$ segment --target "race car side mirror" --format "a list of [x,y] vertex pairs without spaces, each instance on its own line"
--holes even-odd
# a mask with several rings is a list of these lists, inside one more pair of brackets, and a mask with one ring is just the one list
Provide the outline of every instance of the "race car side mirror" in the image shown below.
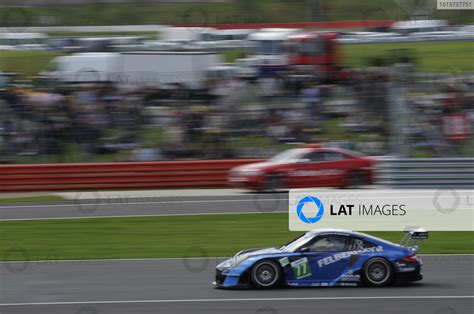
[[303,253],[309,253],[310,252],[310,248],[308,247],[304,247],[300,249],[300,252]]

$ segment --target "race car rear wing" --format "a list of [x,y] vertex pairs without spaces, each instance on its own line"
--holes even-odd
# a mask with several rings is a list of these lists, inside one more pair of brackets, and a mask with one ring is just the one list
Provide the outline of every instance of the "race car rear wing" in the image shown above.
[[415,252],[419,250],[420,249],[420,245],[422,241],[428,239],[428,231],[427,231],[420,227],[406,227],[404,230],[405,234],[400,243],[400,245],[401,245]]

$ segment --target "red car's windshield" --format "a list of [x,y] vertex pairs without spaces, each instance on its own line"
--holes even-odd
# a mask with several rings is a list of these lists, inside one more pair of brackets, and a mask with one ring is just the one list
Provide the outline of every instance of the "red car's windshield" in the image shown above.
[[277,154],[269,159],[270,162],[275,162],[279,163],[284,162],[293,162],[304,158],[305,155],[310,151],[309,149],[301,148],[297,148],[293,149],[290,149]]

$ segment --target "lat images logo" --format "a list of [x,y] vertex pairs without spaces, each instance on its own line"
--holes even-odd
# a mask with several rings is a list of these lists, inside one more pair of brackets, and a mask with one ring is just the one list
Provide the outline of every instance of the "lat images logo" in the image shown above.
[[[297,214],[300,220],[305,223],[308,224],[313,224],[321,220],[324,215],[324,205],[320,199],[316,197],[312,196],[306,196],[299,201],[297,205]],[[314,204],[316,207],[316,215],[312,217],[307,217],[303,210],[306,204],[309,204],[307,203]]]

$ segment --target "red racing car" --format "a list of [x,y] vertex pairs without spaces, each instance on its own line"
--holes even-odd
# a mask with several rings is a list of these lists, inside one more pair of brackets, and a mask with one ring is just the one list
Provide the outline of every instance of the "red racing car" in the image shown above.
[[276,155],[264,162],[260,162],[241,166],[231,169],[229,177],[230,186],[255,190],[275,190],[285,188],[330,187],[357,187],[361,185],[371,184],[373,179],[372,169],[374,161],[369,157],[360,153],[342,149],[328,148],[297,148],[284,151]]

